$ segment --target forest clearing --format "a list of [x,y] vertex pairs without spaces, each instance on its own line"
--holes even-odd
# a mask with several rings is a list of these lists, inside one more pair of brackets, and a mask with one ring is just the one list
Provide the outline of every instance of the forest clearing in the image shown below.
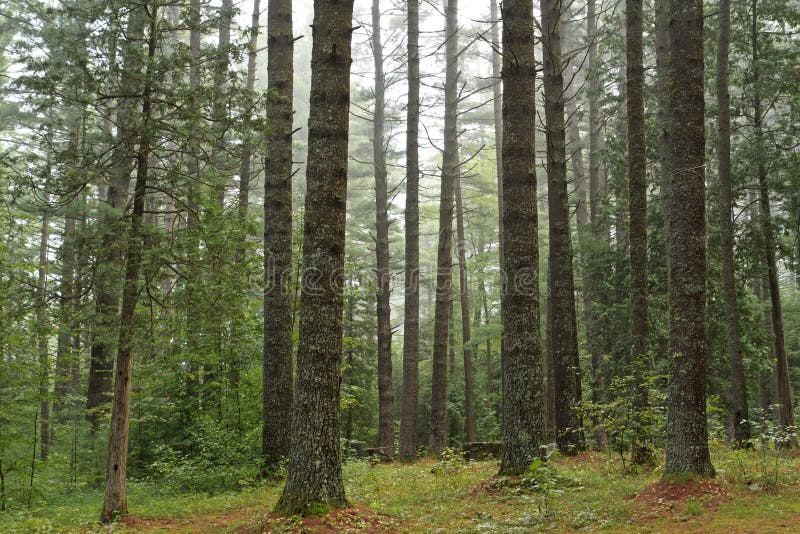
[[25,0],[1,0],[0,5],[0,532],[37,532],[800,532],[800,14],[800,0]]

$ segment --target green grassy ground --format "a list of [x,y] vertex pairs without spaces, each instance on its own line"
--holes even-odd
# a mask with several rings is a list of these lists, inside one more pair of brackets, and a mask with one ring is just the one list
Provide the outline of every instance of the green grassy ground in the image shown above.
[[269,485],[216,496],[176,494],[152,484],[130,484],[129,503],[131,515],[124,523],[101,527],[96,524],[102,496],[99,491],[71,495],[37,510],[0,513],[0,532],[472,532],[598,531],[619,532],[800,532],[800,457],[756,451],[739,452],[718,446],[713,454],[718,476],[713,482],[687,483],[677,486],[660,486],[661,470],[631,474],[612,454],[587,453],[575,458],[558,458],[520,480],[496,479],[497,462],[425,461],[413,465],[401,463],[374,465],[364,462],[349,462],[344,469],[348,497],[355,508],[347,512],[309,521],[274,516],[270,513],[280,493],[280,485]]

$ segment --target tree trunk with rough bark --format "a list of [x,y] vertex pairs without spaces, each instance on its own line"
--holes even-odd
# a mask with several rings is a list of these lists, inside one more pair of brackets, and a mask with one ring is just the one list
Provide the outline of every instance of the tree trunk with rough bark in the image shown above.
[[680,51],[680,56],[671,58],[668,71],[670,152],[668,172],[670,177],[669,214],[669,341],[670,369],[666,445],[666,475],[671,476],[686,474],[711,477],[715,474],[709,455],[706,413],[706,364],[708,353],[706,342],[706,267],[705,164],[703,69],[703,20],[702,5],[694,0],[672,0],[670,7],[669,36],[671,50]]
[[661,205],[664,216],[664,220],[667,250],[669,246],[669,216],[668,212],[669,202],[669,188],[670,180],[668,172],[669,166],[669,130],[668,126],[669,118],[669,95],[668,76],[670,56],[669,25],[670,0],[655,0],[656,85],[657,101],[658,105],[657,118],[659,136],[658,141],[659,168],[658,177],[658,185],[660,189]]
[[277,506],[277,511],[290,515],[320,514],[329,509],[346,505],[341,467],[339,422],[341,373],[343,300],[342,285],[344,262],[350,90],[351,47],[353,0],[314,0],[311,86],[303,251],[304,276],[299,311],[300,318],[296,384],[291,443],[286,484]]
[[643,42],[643,0],[626,0],[626,60],[627,120],[629,239],[629,257],[631,273],[630,305],[631,329],[631,348],[629,369],[633,377],[633,438],[631,458],[636,466],[652,463],[654,451],[647,427],[648,393],[646,378],[649,370],[648,273],[647,220],[647,169],[645,127]]
[[291,279],[292,267],[292,189],[293,51],[292,0],[269,0],[267,28],[268,46],[268,94],[267,117],[270,123],[270,131],[267,141],[269,149],[265,162],[264,227],[264,266],[265,274],[262,433],[262,452],[265,471],[273,471],[290,451],[290,437],[287,431],[292,425],[291,407],[293,402],[292,385],[293,332]]
[[566,152],[564,90],[562,69],[560,31],[561,3],[553,0],[546,0],[541,4],[542,14],[542,29],[547,157],[549,226],[548,295],[547,341],[552,351],[554,401],[556,442],[560,452],[567,454],[575,454],[585,448],[582,425],[581,406],[581,386],[572,259],[571,235],[566,168]]
[[457,223],[456,227],[457,241],[457,249],[459,268],[459,287],[461,314],[462,340],[462,347],[464,366],[464,384],[465,442],[474,442],[474,400],[472,362],[472,353],[469,345],[471,337],[470,324],[470,308],[465,245],[464,210],[460,177],[460,173],[455,174],[454,191]]
[[737,296],[735,274],[734,251],[733,202],[731,167],[730,98],[729,89],[730,0],[720,0],[716,75],[719,179],[719,205],[722,275],[722,287],[726,318],[726,333],[730,387],[728,395],[728,405],[731,415],[730,425],[733,432],[732,438],[738,446],[746,446],[750,439],[750,432],[746,380],[743,363],[743,351],[737,305]]
[[376,241],[376,296],[378,359],[378,392],[379,398],[378,447],[394,449],[394,392],[392,378],[391,282],[389,243],[389,210],[387,177],[385,136],[385,84],[383,60],[383,49],[381,37],[381,23],[380,0],[372,0],[372,44],[375,73],[374,86],[375,104],[373,116],[373,165],[375,177]]
[[503,141],[502,106],[502,81],[501,77],[502,65],[502,47],[499,28],[502,24],[499,13],[497,0],[491,0],[490,8],[491,28],[490,34],[492,50],[493,106],[493,115],[497,182],[498,190],[498,211],[500,219],[498,229],[498,250],[500,270],[504,271],[503,256],[503,250],[504,232],[502,223],[503,205],[503,173],[502,150]]
[[429,451],[434,455],[438,454],[446,447],[447,409],[447,376],[448,336],[452,288],[452,228],[454,204],[454,182],[458,167],[457,111],[458,89],[458,68],[457,64],[458,52],[458,0],[446,0],[445,57],[446,64],[445,87],[445,105],[444,148],[442,166],[437,261],[433,359]]
[[420,85],[419,62],[419,0],[408,0],[407,4],[408,44],[408,91],[406,153],[405,260],[405,284],[403,362],[403,400],[400,427],[399,455],[403,460],[415,459],[417,448],[417,424],[419,400],[419,235],[419,120],[420,103],[419,98]]
[[[776,366],[776,382],[775,401],[779,406],[779,415],[778,422],[780,427],[791,427],[795,424],[792,393],[785,342],[781,297],[775,248],[774,226],[772,221],[770,204],[767,166],[761,149],[764,145],[763,124],[763,109],[760,82],[760,60],[758,14],[758,0],[752,0],[751,42],[752,46],[752,69],[753,127],[758,156],[757,169],[761,225],[767,266],[767,285],[769,292],[774,347]],[[797,438],[792,438],[783,445],[797,447]]]
[[[243,127],[244,131],[241,150],[239,193],[238,197],[239,221],[243,229],[246,222],[249,205],[249,195],[251,184],[251,162],[253,150],[253,126],[251,117],[254,110],[254,89],[255,85],[258,41],[260,30],[260,0],[254,0],[252,13],[248,46],[248,57],[246,83],[245,89],[246,93],[244,121]],[[240,251],[239,258],[244,254]]]
[[[151,69],[156,53],[158,34],[157,4],[153,3],[149,7],[145,4],[132,10],[129,26],[144,26],[145,18],[150,17],[147,47],[147,68],[144,76],[141,97],[141,119],[136,128],[138,141],[136,176],[134,191],[133,208],[127,242],[125,272],[119,330],[118,350],[117,354],[106,472],[105,494],[101,517],[102,522],[110,522],[118,516],[127,514],[127,459],[130,418],[132,375],[133,370],[134,318],[139,291],[139,276],[142,265],[145,245],[143,231],[150,151],[150,122],[152,114],[152,96]],[[132,39],[126,46],[131,48],[140,46],[140,42]]]
[[502,6],[503,30],[503,62],[502,77],[504,93],[503,104],[503,204],[504,258],[505,274],[502,278],[501,307],[503,338],[501,352],[503,445],[500,473],[506,475],[520,474],[528,469],[532,460],[540,454],[540,446],[545,442],[544,408],[544,376],[540,346],[539,301],[538,221],[536,191],[535,116],[535,78],[533,5],[531,0],[506,0]]
[[[604,189],[600,166],[601,147],[600,100],[602,93],[602,85],[598,70],[597,49],[597,17],[595,0],[587,0],[587,37],[588,89],[587,94],[589,133],[589,213],[593,239],[598,242],[605,237],[600,220],[600,200],[604,195]],[[593,273],[593,269],[589,269],[588,292],[587,299],[590,303],[590,308],[587,332],[587,343],[591,357],[592,392],[591,401],[597,405],[601,400],[601,392],[605,390],[605,382],[601,371],[602,355],[597,334],[600,330],[599,320],[594,311],[594,297],[593,289],[598,283]],[[595,433],[596,447],[603,451],[607,446],[607,435],[603,429],[597,429]],[[587,265],[593,265],[591,253],[587,259]]]
[[135,9],[130,16],[126,33],[127,39],[122,52],[122,68],[119,82],[121,95],[118,99],[116,122],[117,136],[112,155],[108,189],[99,214],[102,243],[98,249],[94,282],[95,309],[90,352],[90,364],[87,394],[87,416],[93,434],[97,432],[105,405],[110,401],[114,352],[117,348],[120,292],[124,273],[124,256],[126,231],[122,222],[127,206],[131,172],[136,149],[137,133],[134,125],[138,111],[137,106],[140,96],[137,92],[142,61],[141,54],[134,47],[143,40],[145,17]]

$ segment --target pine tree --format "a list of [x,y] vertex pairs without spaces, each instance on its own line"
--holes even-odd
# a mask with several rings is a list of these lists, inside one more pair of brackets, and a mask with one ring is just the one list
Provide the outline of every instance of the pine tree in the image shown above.
[[289,515],[307,515],[346,505],[341,469],[339,415],[342,347],[343,283],[350,90],[352,0],[314,0],[311,96],[303,250],[304,273],[300,301],[300,324],[294,409],[287,481],[276,510]]
[[502,279],[502,311],[503,337],[501,353],[502,380],[503,446],[500,474],[521,474],[526,470],[544,442],[544,377],[540,348],[537,216],[535,159],[535,74],[532,2],[528,0],[506,0],[502,5],[503,33],[503,158],[503,205],[502,222],[504,235],[503,262],[505,269]]

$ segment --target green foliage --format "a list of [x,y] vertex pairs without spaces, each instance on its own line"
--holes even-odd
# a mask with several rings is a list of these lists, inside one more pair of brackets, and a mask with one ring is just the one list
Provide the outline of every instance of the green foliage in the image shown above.
[[666,395],[661,386],[665,380],[666,376],[654,375],[646,378],[646,385],[648,392],[648,406],[646,410],[638,414],[640,427],[636,426],[637,420],[635,381],[633,375],[614,379],[609,387],[609,401],[604,403],[584,403],[587,420],[595,421],[595,428],[606,432],[612,450],[617,453],[626,469],[636,469],[630,462],[633,446],[636,440],[643,437],[650,446],[663,443],[666,418]]

